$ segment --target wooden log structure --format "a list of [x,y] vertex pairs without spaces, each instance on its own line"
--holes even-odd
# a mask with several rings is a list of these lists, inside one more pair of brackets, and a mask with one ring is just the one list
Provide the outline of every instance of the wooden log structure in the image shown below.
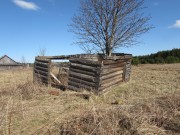
[[102,93],[123,82],[126,82],[130,80],[131,68],[131,63],[132,55],[130,54],[123,54],[118,53],[114,54],[110,57],[105,56],[101,54],[91,55],[93,54],[79,54],[75,55],[47,56],[39,56],[35,58],[34,69],[34,81],[39,81],[46,84],[50,86],[55,83],[61,84],[61,82],[52,74],[51,69],[51,60],[64,59],[65,59],[69,60],[70,64],[68,74],[68,84],[67,88],[72,90],[79,91],[83,89],[97,93],[97,94]]

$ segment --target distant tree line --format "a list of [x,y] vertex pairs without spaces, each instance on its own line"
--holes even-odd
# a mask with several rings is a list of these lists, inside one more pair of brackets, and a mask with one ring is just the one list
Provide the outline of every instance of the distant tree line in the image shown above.
[[171,49],[173,50],[162,51],[156,52],[158,53],[148,55],[140,56],[134,56],[132,62],[133,65],[144,64],[154,64],[169,63],[180,63],[180,49]]

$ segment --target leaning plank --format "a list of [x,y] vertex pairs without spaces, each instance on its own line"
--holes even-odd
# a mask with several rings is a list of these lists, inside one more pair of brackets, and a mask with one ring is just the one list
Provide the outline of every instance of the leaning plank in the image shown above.
[[91,76],[78,73],[71,71],[69,71],[69,76],[72,77],[80,79],[82,79],[93,82],[96,82],[97,78],[96,80],[96,77]]
[[57,78],[53,73],[50,73],[51,76],[57,83],[62,85],[62,82],[59,80]]

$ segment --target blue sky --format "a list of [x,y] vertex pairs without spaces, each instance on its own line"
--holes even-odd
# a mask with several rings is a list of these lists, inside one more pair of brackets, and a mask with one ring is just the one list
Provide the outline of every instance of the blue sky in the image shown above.
[[[38,55],[40,49],[46,48],[46,55],[63,55],[70,54],[85,53],[77,46],[72,44],[75,39],[74,35],[68,31],[68,26],[71,22],[71,19],[77,11],[79,4],[79,0],[0,0],[0,56],[5,54],[17,61],[21,61],[22,57],[24,56],[27,62],[33,62],[36,55]],[[148,15],[151,15],[152,19],[151,19],[150,23],[156,27],[154,29],[140,37],[140,43],[136,45],[129,48],[119,48],[118,52],[127,53],[131,53],[134,55],[142,55],[154,53],[158,51],[171,49],[176,48],[180,48],[180,0],[145,0],[145,6],[148,7],[143,12]]]

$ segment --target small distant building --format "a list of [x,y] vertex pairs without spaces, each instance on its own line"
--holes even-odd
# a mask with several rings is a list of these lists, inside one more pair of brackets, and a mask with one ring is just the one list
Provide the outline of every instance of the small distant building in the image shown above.
[[22,69],[23,68],[23,64],[17,62],[12,59],[6,55],[5,55],[1,57],[0,58],[0,70],[4,70],[17,69]]

